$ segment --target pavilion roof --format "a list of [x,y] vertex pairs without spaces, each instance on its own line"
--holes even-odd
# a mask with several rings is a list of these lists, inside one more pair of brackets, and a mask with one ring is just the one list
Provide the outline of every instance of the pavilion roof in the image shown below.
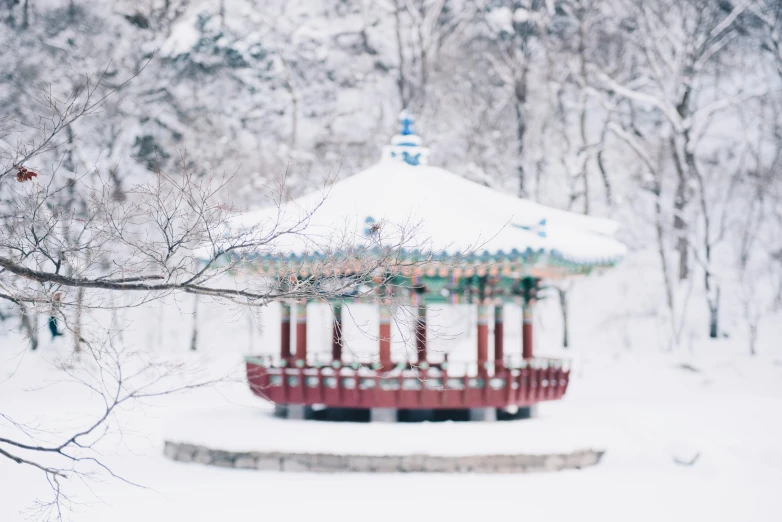
[[619,226],[615,221],[568,212],[543,205],[483,186],[442,169],[425,164],[426,150],[419,146],[420,137],[403,135],[395,137],[394,145],[386,148],[383,161],[361,172],[336,183],[324,191],[317,191],[281,205],[268,207],[243,215],[240,224],[275,223],[282,229],[304,221],[307,229],[301,234],[285,234],[276,239],[269,260],[299,264],[331,254],[354,250],[357,245],[366,248],[396,245],[410,258],[428,258],[437,263],[447,262],[449,258],[458,258],[472,263],[525,262],[533,259],[538,264],[566,267],[568,272],[579,272],[589,268],[613,265],[625,256],[626,247],[613,237]]

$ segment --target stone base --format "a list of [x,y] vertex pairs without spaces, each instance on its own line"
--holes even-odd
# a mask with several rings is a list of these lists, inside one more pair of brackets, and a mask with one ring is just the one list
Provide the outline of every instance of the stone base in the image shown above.
[[469,421],[497,421],[497,413],[496,408],[487,408],[473,408],[469,409]]
[[305,420],[311,418],[313,411],[311,406],[303,405],[298,405],[288,404],[287,407],[287,418],[295,420]]
[[579,450],[568,453],[536,454],[509,454],[442,456],[421,454],[401,455],[373,455],[275,452],[232,452],[184,443],[165,441],[164,455],[171,460],[231,468],[294,472],[331,472],[392,473],[426,472],[445,473],[509,473],[546,472],[581,468],[596,465],[600,460],[604,452],[590,449]]
[[370,411],[370,422],[397,422],[397,417],[398,411],[393,408],[372,408]]
[[432,422],[435,418],[435,414],[434,410],[430,409],[412,409],[408,410],[405,410],[399,419],[407,422]]
[[534,418],[538,416],[538,409],[537,405],[530,405],[532,406],[522,407],[518,408],[518,412],[516,413],[515,418],[520,419],[525,419]]

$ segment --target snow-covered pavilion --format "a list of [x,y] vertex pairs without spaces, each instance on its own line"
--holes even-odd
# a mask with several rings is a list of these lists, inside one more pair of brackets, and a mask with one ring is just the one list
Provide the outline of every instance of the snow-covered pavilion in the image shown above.
[[[282,228],[306,221],[306,234],[286,234],[276,239],[275,248],[280,254],[256,260],[259,270],[274,273],[293,267],[301,280],[321,276],[322,259],[345,255],[345,268],[331,277],[349,277],[353,261],[356,273],[376,256],[393,256],[391,267],[371,280],[369,291],[374,292],[380,318],[376,354],[370,359],[344,364],[341,339],[342,305],[367,294],[367,285],[344,292],[331,301],[333,312],[332,352],[329,361],[311,355],[307,348],[307,302],[283,303],[279,356],[246,358],[248,380],[254,393],[269,400],[290,417],[308,417],[312,407],[367,409],[372,420],[396,420],[398,410],[467,410],[470,419],[496,419],[497,410],[527,408],[540,401],[560,399],[570,381],[567,361],[534,357],[532,315],[542,280],[583,275],[615,265],[624,256],[625,247],[613,237],[618,227],[615,221],[562,211],[477,184],[445,170],[428,165],[428,150],[412,129],[412,120],[406,113],[400,114],[401,131],[384,150],[380,163],[333,185],[326,194],[314,193],[273,208],[262,209],[245,217],[251,221],[275,219]],[[477,305],[477,343],[472,361],[431,361],[427,352],[427,305],[468,303]],[[391,361],[391,324],[400,304],[414,307],[414,357],[401,363]],[[510,357],[504,350],[503,307],[510,302],[523,306],[522,356]],[[291,317],[295,317],[295,347],[291,346]],[[490,320],[494,321],[493,338],[490,343]]]

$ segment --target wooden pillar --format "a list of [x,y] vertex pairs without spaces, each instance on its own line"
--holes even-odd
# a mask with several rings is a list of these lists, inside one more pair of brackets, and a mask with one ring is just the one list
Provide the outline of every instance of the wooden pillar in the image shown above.
[[504,369],[504,320],[503,316],[504,308],[502,304],[494,307],[494,320],[495,324],[494,333],[494,349],[495,371],[497,372]]
[[295,359],[304,361],[306,364],[307,356],[307,320],[306,301],[303,301],[296,304],[296,346]]
[[392,367],[391,352],[391,312],[386,304],[381,303],[379,306],[379,361],[383,370],[388,370]]
[[342,307],[340,304],[332,305],[333,316],[332,341],[332,361],[341,361],[342,357]]
[[415,326],[416,349],[418,356],[418,363],[427,362],[427,334],[426,311],[426,305],[418,305],[418,313]]
[[523,307],[522,341],[522,354],[524,359],[529,359],[534,357],[533,352],[533,332],[532,328],[533,326],[532,322],[533,318],[532,307],[526,303]]
[[488,359],[488,351],[489,329],[488,321],[489,311],[489,307],[485,305],[478,305],[477,310],[477,360],[479,373],[485,372]]
[[291,354],[290,351],[291,321],[291,309],[290,305],[283,303],[281,306],[281,322],[280,324],[281,328],[280,359],[283,361],[289,362]]

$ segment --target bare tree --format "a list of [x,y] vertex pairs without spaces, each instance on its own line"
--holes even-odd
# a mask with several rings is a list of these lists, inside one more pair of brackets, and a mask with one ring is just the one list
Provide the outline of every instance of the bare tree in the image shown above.
[[[597,67],[594,73],[606,91],[639,107],[654,110],[664,123],[676,180],[672,206],[673,226],[678,256],[678,280],[683,281],[690,277],[692,253],[703,270],[707,302],[710,311],[709,334],[715,338],[718,333],[720,289],[714,277],[713,245],[723,237],[719,224],[713,221],[706,192],[712,186],[706,182],[699,150],[704,134],[708,132],[718,113],[765,92],[751,92],[741,89],[715,96],[698,96],[706,84],[711,84],[718,75],[718,59],[737,37],[737,20],[747,9],[749,2],[743,2],[731,7],[697,0],[683,2],[661,3],[653,6],[649,3],[629,1],[623,4],[629,17],[632,34],[629,38],[637,48],[644,68],[635,68],[636,75],[621,83]],[[695,219],[689,205],[693,197],[697,198],[702,231],[699,237],[691,222]]]
[[[416,225],[380,226],[367,238],[341,230],[326,238],[309,236],[307,226],[327,195],[330,179],[312,206],[293,216],[283,211],[283,200],[287,199],[285,180],[266,188],[271,210],[260,219],[242,221],[243,213],[231,205],[225,189],[232,176],[196,176],[183,153],[180,171],[173,175],[157,169],[147,181],[123,189],[119,198],[113,175],[90,169],[82,173],[64,171],[59,136],[79,120],[97,112],[111,92],[100,95],[101,79],[73,93],[64,104],[48,93],[44,99],[51,113],[31,126],[8,126],[5,133],[19,137],[17,150],[4,153],[0,181],[0,299],[18,306],[33,349],[37,345],[36,314],[50,315],[50,328],[69,330],[75,344],[71,358],[60,365],[68,377],[102,398],[104,406],[87,424],[66,435],[21,423],[0,412],[9,428],[0,438],[0,455],[19,464],[38,468],[52,487],[53,499],[40,504],[45,516],[59,519],[70,501],[62,483],[66,477],[88,478],[99,472],[125,480],[105,464],[98,449],[100,441],[118,427],[115,412],[126,403],[205,386],[216,381],[192,374],[187,366],[153,360],[142,351],[129,349],[117,341],[118,331],[86,322],[87,314],[105,314],[123,306],[138,306],[179,292],[231,304],[255,307],[282,300],[299,301],[350,295],[374,300],[374,289],[364,290],[366,283],[393,277],[394,271],[420,263],[403,259],[402,251],[414,246]],[[302,256],[301,266],[283,261],[269,271],[245,270],[259,261],[279,259],[278,241],[291,238],[323,254],[316,257]],[[59,157],[61,162],[49,170],[37,166],[45,157]]]
[[[496,44],[496,51],[487,53],[487,57],[495,67],[495,72],[503,81],[513,101],[515,124],[517,187],[519,197],[529,197],[529,185],[525,168],[525,142],[528,124],[528,110],[527,105],[530,77],[533,65],[533,55],[538,38],[545,32],[552,6],[546,2],[536,0],[528,3],[516,1],[503,2],[500,8],[485,8],[487,14],[501,18],[499,33],[494,40]],[[491,18],[486,21],[496,32],[498,28],[492,26]]]
[[394,0],[392,8],[396,49],[396,81],[401,107],[419,110],[427,109],[427,90],[432,79],[433,71],[439,64],[439,52],[448,41],[458,35],[463,28],[470,22],[477,9],[473,3],[463,3],[446,0]]
[[700,105],[695,95],[702,77],[710,73],[709,67],[735,36],[736,20],[747,8],[746,1],[726,11],[720,5],[700,0],[689,0],[685,2],[658,3],[653,6],[648,3],[628,1],[626,5],[635,35],[630,40],[636,45],[645,65],[639,77],[633,78],[626,84],[621,84],[602,71],[596,71],[597,77],[602,81],[604,88],[643,107],[653,107],[667,122],[670,134],[669,141],[677,179],[674,201],[674,226],[679,256],[678,276],[680,280],[689,277],[690,264],[689,259],[690,242],[688,238],[688,224],[685,212],[691,197],[690,184],[699,174],[696,158],[697,127],[701,118],[708,118],[727,104],[736,102],[735,98],[728,100],[723,99]]

